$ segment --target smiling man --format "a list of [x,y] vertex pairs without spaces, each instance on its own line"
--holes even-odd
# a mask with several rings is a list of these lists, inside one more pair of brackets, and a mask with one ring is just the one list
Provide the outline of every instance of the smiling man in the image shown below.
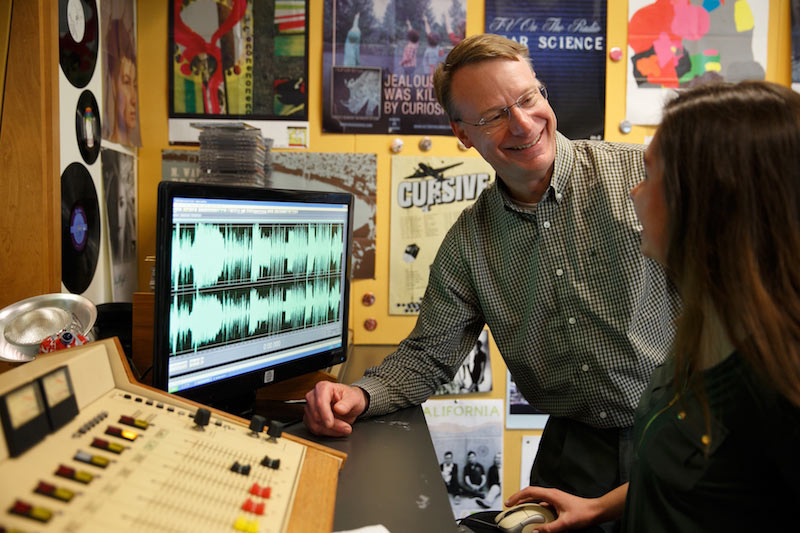
[[[557,488],[583,496],[604,494],[628,480],[633,412],[654,368],[665,360],[673,336],[672,319],[678,310],[677,296],[658,263],[639,254],[641,228],[628,193],[644,177],[643,146],[595,141],[571,141],[557,132],[557,122],[542,81],[537,79],[525,46],[497,35],[485,34],[464,38],[435,72],[434,83],[440,105],[447,111],[454,134],[468,147],[474,147],[495,170],[497,177],[455,223],[439,247],[414,331],[379,366],[369,369],[354,386],[323,382],[307,395],[305,422],[316,434],[343,436],[350,433],[356,418],[378,415],[425,401],[442,383],[450,382],[486,324],[520,392],[532,406],[550,415],[531,474],[531,484]],[[590,531],[613,531],[616,525],[610,522]]]

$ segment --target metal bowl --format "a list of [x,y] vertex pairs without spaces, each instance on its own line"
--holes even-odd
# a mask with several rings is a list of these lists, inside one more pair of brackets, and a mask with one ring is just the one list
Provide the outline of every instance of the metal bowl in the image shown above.
[[56,293],[37,296],[23,300],[0,310],[0,360],[15,362],[31,361],[39,352],[40,345],[43,340],[65,329],[85,336],[89,334],[97,317],[97,309],[91,301],[79,295],[66,293]]

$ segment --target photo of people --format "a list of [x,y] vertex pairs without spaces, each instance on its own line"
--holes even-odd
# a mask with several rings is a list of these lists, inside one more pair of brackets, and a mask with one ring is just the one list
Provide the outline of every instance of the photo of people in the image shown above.
[[102,122],[102,137],[109,141],[128,146],[141,146],[139,122],[138,91],[134,2],[127,0],[103,0],[101,9],[102,17],[102,32],[104,45],[103,62],[103,72],[104,114]]
[[476,400],[450,399],[433,399],[425,402],[422,406],[430,433],[454,517],[458,519],[486,509],[500,509],[502,505],[502,453],[503,447],[502,424],[502,399]]
[[450,127],[444,111],[437,101],[433,90],[432,75],[437,65],[442,62],[454,45],[464,38],[468,3],[464,0],[372,0],[335,0],[325,3],[323,27],[323,131],[342,133],[386,133],[450,135]]

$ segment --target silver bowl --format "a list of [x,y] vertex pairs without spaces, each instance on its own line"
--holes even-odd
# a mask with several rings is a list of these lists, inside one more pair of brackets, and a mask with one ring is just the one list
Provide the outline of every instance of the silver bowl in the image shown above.
[[0,310],[0,360],[15,362],[24,362],[32,360],[39,352],[40,345],[43,340],[67,328],[72,332],[87,336],[91,330],[97,317],[97,309],[91,301],[79,295],[66,293],[55,293],[37,296],[23,300]]

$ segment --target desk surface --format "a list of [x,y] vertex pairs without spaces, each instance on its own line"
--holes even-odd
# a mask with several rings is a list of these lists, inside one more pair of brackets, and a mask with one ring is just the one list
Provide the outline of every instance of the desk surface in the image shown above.
[[425,419],[421,407],[413,407],[384,416],[358,421],[350,437],[337,439],[313,436],[301,422],[286,429],[290,433],[347,453],[348,458],[339,476],[334,518],[334,531],[344,531],[366,526],[382,524],[392,533],[416,532],[446,533],[457,529]]

